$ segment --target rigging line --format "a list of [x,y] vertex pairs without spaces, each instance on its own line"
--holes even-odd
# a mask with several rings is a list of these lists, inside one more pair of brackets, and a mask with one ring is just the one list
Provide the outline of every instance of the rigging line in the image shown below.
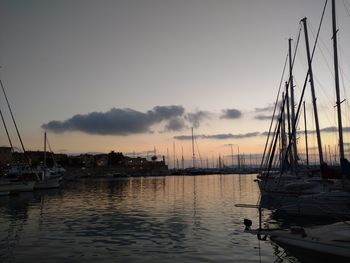
[[201,169],[202,167],[202,160],[198,145],[197,141],[195,138],[195,142],[197,150],[201,165]]
[[263,153],[259,170],[261,171],[263,166],[266,152],[269,141],[270,136],[276,110],[280,94],[281,88],[283,81],[286,67],[288,59],[288,52],[285,59],[282,75],[280,81],[277,95],[271,120],[268,134]]
[[[345,86],[344,76],[344,74],[346,78],[346,75],[344,71],[343,72],[342,67],[340,67],[341,71],[340,69],[341,72],[340,77],[341,75],[342,83],[343,91],[346,98],[347,98],[346,87],[345,89],[346,84]],[[343,64],[342,53],[343,53],[342,49],[339,49],[340,64],[342,65]]]
[[12,153],[14,153],[14,149],[11,138],[10,137],[7,127],[6,123],[5,122],[1,108],[0,109],[0,113],[3,124],[6,132],[7,136],[11,149]]
[[[319,47],[321,47],[321,43],[322,44],[324,48],[331,57],[333,56],[333,52],[329,49],[326,43],[322,38],[321,36],[319,39],[320,42]],[[310,31],[315,38],[315,34],[314,29],[311,23],[309,24],[310,28]]]
[[26,153],[21,136],[20,135],[16,122],[14,118],[13,113],[8,100],[3,84],[1,78],[0,80],[0,84],[4,95],[10,112],[12,119],[13,122],[19,139],[22,147],[22,149],[27,160],[29,161],[28,157],[27,157]]
[[270,143],[268,151],[265,157],[265,159],[262,159],[263,165],[265,170],[266,169],[268,168],[268,163],[271,156],[272,149],[274,138],[274,137],[277,133],[277,128],[279,123],[277,120],[275,126],[273,133],[272,134],[271,143]]
[[46,142],[48,146],[50,152],[53,153],[53,152],[51,148],[51,146],[49,141],[48,136],[46,138]]
[[346,7],[346,2],[347,1],[343,0],[343,4],[347,13],[349,16],[350,18],[350,12],[347,6]]
[[301,31],[302,29],[301,23],[299,26],[299,30],[296,44],[294,49],[294,53],[292,63],[292,70],[294,66],[294,63],[296,56],[299,43]]
[[[345,98],[348,98],[346,90],[346,86],[344,78],[344,75],[341,69],[341,74],[340,74],[342,85],[343,91],[343,95],[344,93]],[[346,102],[346,106],[348,107],[345,107],[345,122],[348,127],[349,125],[349,120],[348,122],[349,116],[349,104],[347,100]],[[340,60],[340,64],[344,63],[343,62],[341,54],[342,54],[341,50],[339,50]],[[349,136],[345,135],[347,138],[348,141],[349,137]]]
[[322,45],[317,45],[319,50],[326,65],[334,80],[334,77],[335,79],[333,69],[331,67],[329,62],[328,62],[326,57],[321,46]]
[[[270,172],[272,167],[273,161],[275,157],[275,153],[279,135],[281,127],[282,117],[285,105],[286,99],[284,97],[281,108],[281,112],[279,115],[278,123],[276,132],[273,143],[272,150],[269,162],[268,161],[268,166],[265,183],[264,182],[264,187],[266,187],[266,186]],[[288,146],[290,149],[290,144],[291,146],[290,142]],[[287,154],[286,155],[287,157]]]
[[323,92],[318,94],[320,95],[318,96],[323,95],[326,101],[328,101],[328,105],[331,109],[334,105],[334,102],[330,99],[326,92],[326,89],[317,77],[314,77],[315,81],[319,86],[319,91]]

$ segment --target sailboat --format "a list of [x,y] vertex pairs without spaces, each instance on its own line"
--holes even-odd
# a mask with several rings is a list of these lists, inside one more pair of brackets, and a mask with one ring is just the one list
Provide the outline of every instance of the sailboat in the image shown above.
[[334,177],[341,175],[341,180],[336,180],[334,186],[316,194],[300,196],[294,204],[285,205],[279,208],[279,210],[285,213],[294,215],[326,217],[341,217],[350,218],[350,201],[349,182],[348,178],[349,172],[349,163],[344,154],[343,134],[342,123],[342,117],[340,105],[341,103],[340,99],[339,84],[338,62],[337,43],[337,35],[336,18],[335,1],[333,0],[332,3],[332,15],[333,41],[335,81],[337,114],[338,120],[339,149],[340,163],[340,171],[330,169],[326,163],[321,163],[321,172],[325,182],[329,182],[329,176]]
[[[0,176],[0,195],[4,195],[21,192],[28,191],[33,191],[34,185],[37,178],[28,164],[16,163],[6,169],[2,170]],[[17,127],[10,105],[8,101],[2,81],[0,78],[0,83],[5,99],[17,132],[17,134],[21,143],[24,154],[25,154],[24,146]],[[1,118],[11,149],[12,154],[14,153],[14,149],[2,112],[0,108],[0,114]]]
[[58,188],[61,186],[62,182],[64,169],[58,166],[56,162],[54,160],[54,165],[52,168],[48,168],[47,165],[47,149],[46,151],[47,143],[47,135],[45,131],[44,136],[44,161],[43,165],[38,167],[37,171],[39,175],[39,179],[35,184],[34,189],[41,189]]

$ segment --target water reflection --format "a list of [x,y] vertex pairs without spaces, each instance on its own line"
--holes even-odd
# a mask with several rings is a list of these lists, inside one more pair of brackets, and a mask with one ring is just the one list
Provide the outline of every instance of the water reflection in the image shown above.
[[29,193],[11,197],[0,198],[0,229],[1,233],[0,248],[0,262],[25,262],[37,260],[49,262],[73,262],[90,261],[117,262],[121,261],[138,262],[286,262],[277,257],[270,243],[258,241],[254,236],[243,232],[242,219],[247,217],[257,222],[258,216],[255,210],[234,207],[236,203],[256,203],[259,197],[259,192],[253,175],[212,175],[208,176],[175,176],[167,177],[84,180],[80,182],[68,182],[62,190]]

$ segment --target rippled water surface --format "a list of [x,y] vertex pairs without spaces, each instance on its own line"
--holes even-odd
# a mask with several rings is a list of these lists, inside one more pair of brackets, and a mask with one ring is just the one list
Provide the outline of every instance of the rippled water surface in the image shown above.
[[62,189],[22,194],[9,197],[0,197],[0,262],[178,262],[289,262],[280,257],[280,249],[269,242],[259,242],[255,236],[243,232],[243,218],[250,218],[257,224],[258,216],[256,209],[237,208],[233,204],[240,203],[256,204],[259,196],[258,188],[254,181],[255,175],[210,175],[206,176],[171,176],[167,177],[85,180],[78,182],[67,182]]

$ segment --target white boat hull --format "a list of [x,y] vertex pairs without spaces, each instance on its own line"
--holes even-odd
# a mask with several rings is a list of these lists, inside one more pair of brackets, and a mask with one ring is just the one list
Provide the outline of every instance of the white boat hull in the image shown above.
[[346,244],[342,245],[340,241],[339,244],[335,244],[335,242],[327,242],[314,239],[306,237],[296,237],[290,234],[286,234],[288,235],[272,236],[271,235],[270,239],[277,244],[285,249],[304,262],[317,262],[320,260],[319,262],[349,262],[350,258],[350,246]]
[[44,189],[59,188],[61,186],[62,182],[62,177],[56,177],[54,178],[48,178],[41,181],[38,181],[35,183],[34,190]]

